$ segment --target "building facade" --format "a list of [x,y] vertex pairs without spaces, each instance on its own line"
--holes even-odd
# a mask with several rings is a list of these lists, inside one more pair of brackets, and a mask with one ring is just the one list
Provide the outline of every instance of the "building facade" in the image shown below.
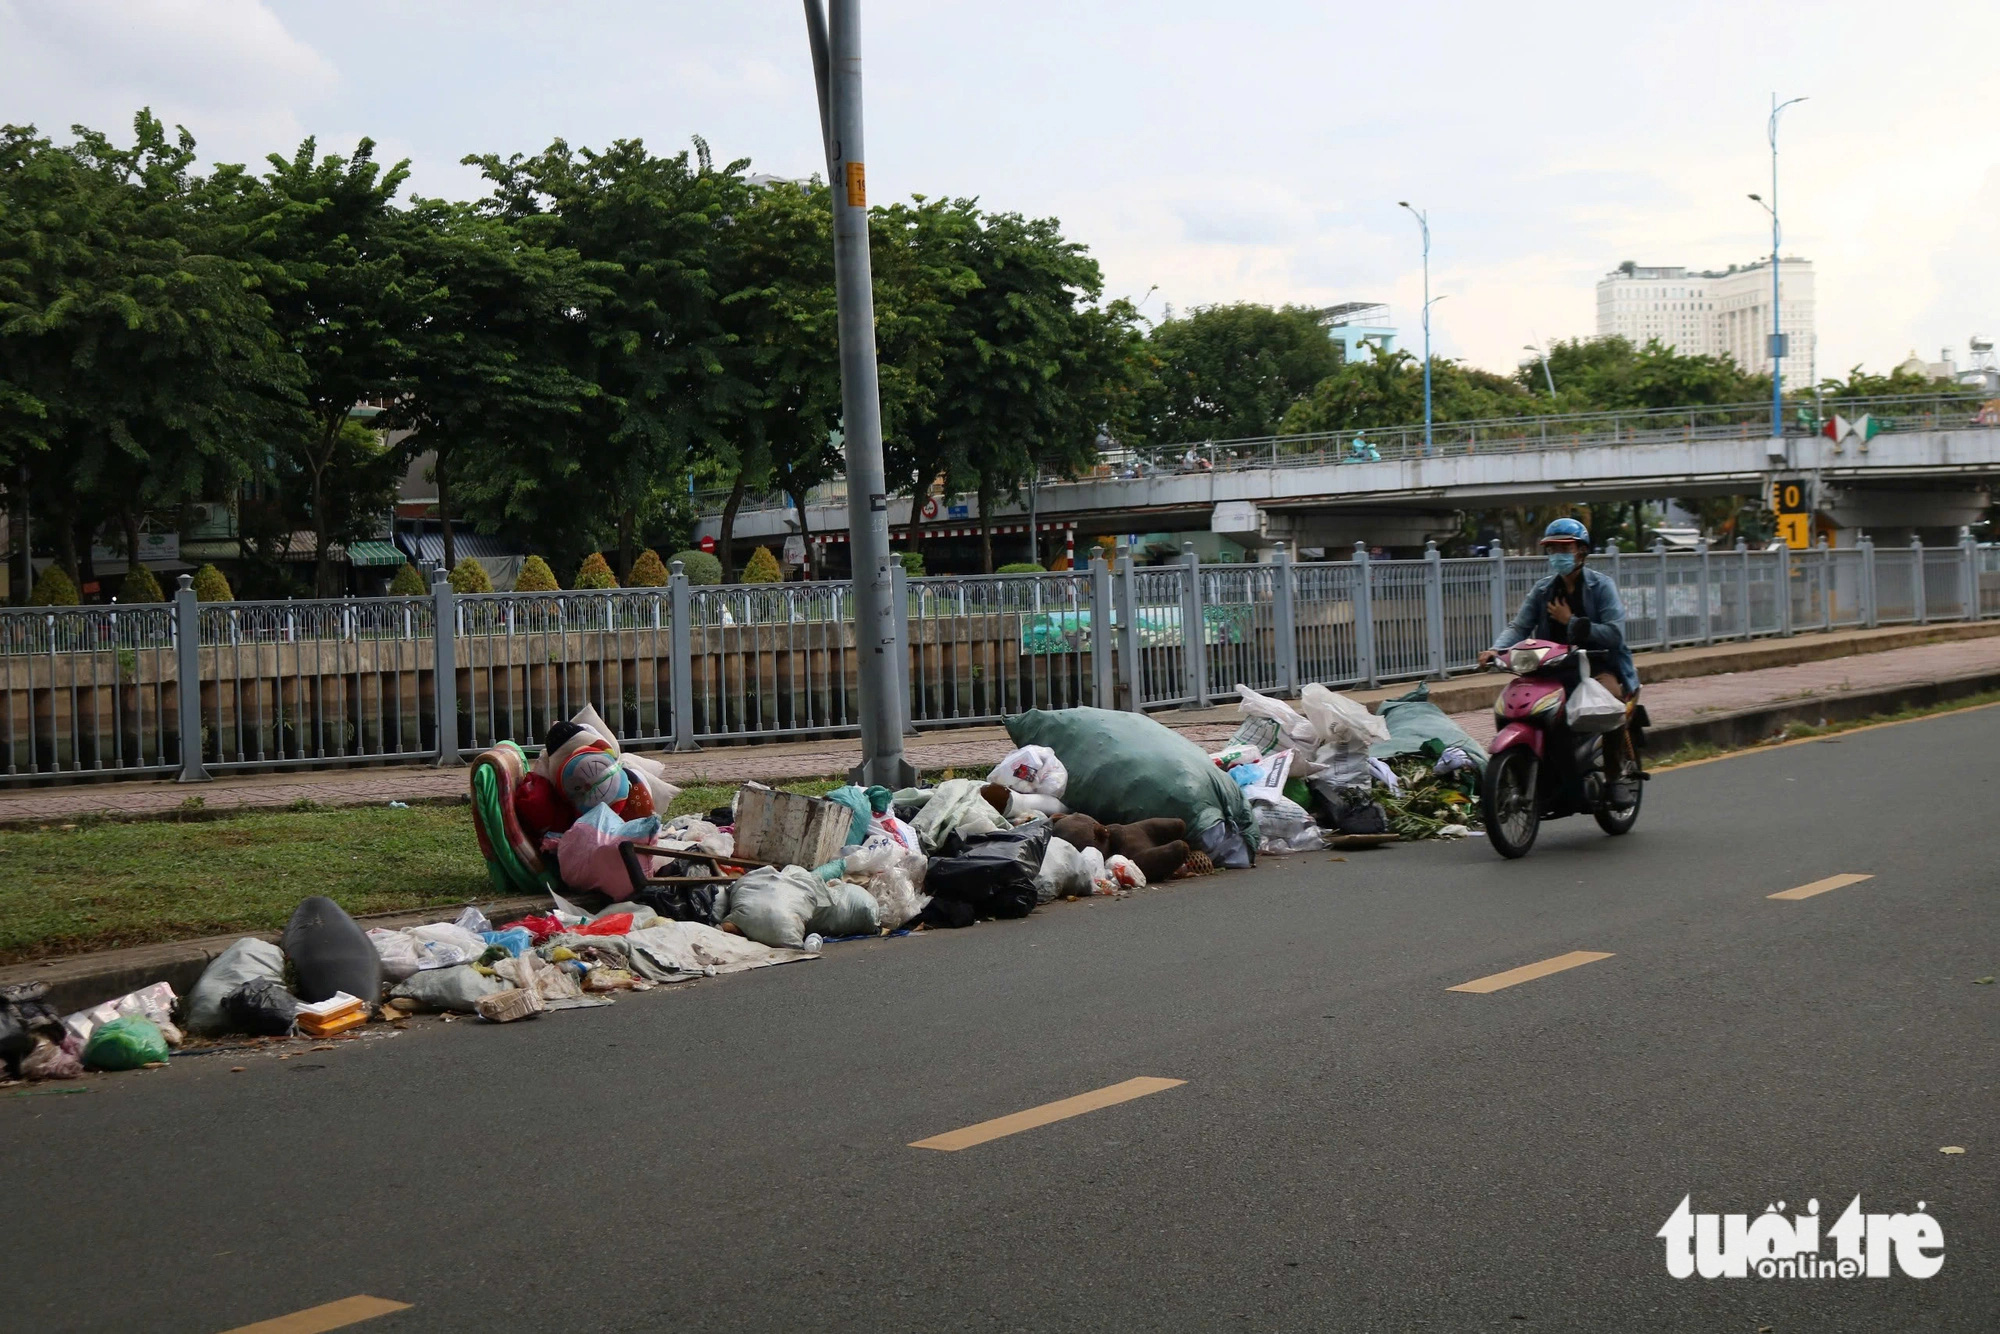
[[[1720,271],[1692,271],[1679,266],[1641,266],[1628,261],[1605,276],[1597,285],[1597,333],[1624,337],[1640,347],[1653,339],[1686,355],[1723,355],[1751,373],[1770,373],[1767,336],[1771,331],[1772,292],[1768,260]],[[1788,335],[1789,353],[1782,368],[1787,380],[1808,380],[1816,376],[1813,269],[1810,261],[1785,256],[1780,267],[1780,328]]]

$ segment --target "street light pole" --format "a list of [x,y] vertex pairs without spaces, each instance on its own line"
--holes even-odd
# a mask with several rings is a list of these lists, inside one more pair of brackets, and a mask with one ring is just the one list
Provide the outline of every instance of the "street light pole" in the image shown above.
[[858,0],[803,0],[813,60],[833,212],[835,274],[856,640],[863,659],[858,673],[861,762],[854,775],[859,782],[900,788],[915,779],[902,751],[903,717],[907,702],[899,692],[904,673],[893,601],[870,261],[863,128]]
[[1430,313],[1432,302],[1429,294],[1428,273],[1428,259],[1430,239],[1426,212],[1417,210],[1407,201],[1399,201],[1399,205],[1412,213],[1419,222],[1422,235],[1423,292],[1422,324],[1424,340],[1424,450],[1426,457],[1432,453],[1433,443],[1432,400],[1432,363],[1430,325]]
[[1540,358],[1544,370],[1546,383],[1553,401],[1556,396],[1556,389],[1554,384],[1547,351],[1536,344],[1524,345],[1523,350],[1527,350],[1537,353]]
[[[1772,369],[1772,437],[1782,438],[1784,431],[1782,404],[1782,362],[1785,346],[1781,323],[1780,252],[1781,232],[1778,208],[1778,131],[1780,114],[1786,107],[1808,99],[1800,96],[1779,104],[1774,91],[1767,129],[1771,155],[1771,194],[1769,203],[1764,205],[1772,220],[1772,252],[1771,257],[1773,300],[1770,337],[1768,350]],[[1752,195],[1761,205],[1765,202]]]

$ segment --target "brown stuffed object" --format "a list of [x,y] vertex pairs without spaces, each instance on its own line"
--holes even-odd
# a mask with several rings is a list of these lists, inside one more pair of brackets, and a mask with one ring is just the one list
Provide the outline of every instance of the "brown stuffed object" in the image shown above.
[[1007,814],[1012,794],[1010,790],[1002,785],[988,782],[981,787],[981,795],[990,806],[1004,818]]
[[1171,878],[1187,860],[1190,850],[1183,838],[1186,826],[1183,820],[1162,817],[1123,825],[1106,826],[1085,815],[1073,814],[1054,821],[1054,834],[1078,849],[1094,848],[1106,857],[1122,855],[1131,860],[1151,884]]

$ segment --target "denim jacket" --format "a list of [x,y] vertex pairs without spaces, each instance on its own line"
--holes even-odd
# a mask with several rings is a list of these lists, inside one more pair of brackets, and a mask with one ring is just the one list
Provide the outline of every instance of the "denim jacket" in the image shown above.
[[1548,617],[1547,605],[1560,577],[1550,574],[1533,588],[1505,632],[1497,638],[1493,647],[1503,649],[1531,637],[1582,647],[1589,653],[1593,672],[1610,671],[1618,677],[1629,696],[1639,688],[1632,655],[1623,635],[1624,612],[1615,581],[1586,564],[1581,573],[1580,606],[1572,605],[1573,617],[1566,628]]

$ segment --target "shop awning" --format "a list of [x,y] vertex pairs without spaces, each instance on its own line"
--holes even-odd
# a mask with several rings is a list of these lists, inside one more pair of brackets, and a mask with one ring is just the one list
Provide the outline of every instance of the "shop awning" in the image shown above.
[[349,563],[355,567],[398,566],[406,563],[406,558],[401,550],[389,542],[380,540],[360,540],[347,545],[346,552]]

